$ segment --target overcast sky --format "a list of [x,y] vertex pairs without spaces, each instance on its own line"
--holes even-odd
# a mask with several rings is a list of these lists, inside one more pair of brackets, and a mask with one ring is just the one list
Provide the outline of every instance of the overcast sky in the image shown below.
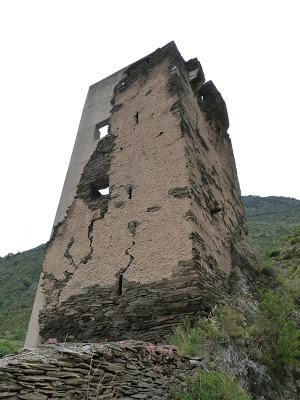
[[265,196],[276,195],[300,198],[299,171],[300,134],[299,127],[300,59],[299,55],[300,21],[298,0],[250,0],[142,1],[70,0],[0,0],[1,71],[0,76],[1,127],[0,144],[1,197],[0,218],[0,255],[32,248],[48,240],[76,134],[88,86],[173,40],[186,60],[197,56],[202,64],[207,79],[212,79],[222,94],[227,104],[231,126],[229,132],[232,139],[242,193]]

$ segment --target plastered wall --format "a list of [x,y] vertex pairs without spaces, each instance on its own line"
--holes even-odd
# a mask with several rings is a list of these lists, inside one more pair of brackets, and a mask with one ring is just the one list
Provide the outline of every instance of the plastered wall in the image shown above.
[[[173,325],[188,315],[207,314],[216,301],[220,300],[226,291],[232,264],[232,248],[245,237],[244,215],[231,145],[227,132],[228,124],[226,106],[220,94],[210,82],[206,83],[198,60],[184,61],[173,42],[109,78],[109,85],[99,83],[90,89],[83,114],[58,211],[52,237],[47,250],[40,289],[45,302],[39,311],[39,329],[43,340],[52,337],[62,339],[67,336],[73,340],[116,340],[130,338],[163,341]],[[90,140],[98,120],[108,118],[108,98],[111,102],[109,116],[110,134],[96,142]],[[109,182],[110,194],[102,197],[96,190]],[[34,327],[28,336],[33,338]],[[34,315],[37,321],[37,312],[35,307]]]

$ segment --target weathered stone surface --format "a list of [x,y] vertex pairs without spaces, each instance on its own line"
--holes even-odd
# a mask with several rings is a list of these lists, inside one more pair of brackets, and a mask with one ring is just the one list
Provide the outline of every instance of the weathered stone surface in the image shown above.
[[30,400],[47,400],[48,398],[48,396],[44,395],[41,393],[29,393],[25,394],[22,394],[18,395],[17,399]]
[[[91,340],[109,340],[132,339],[154,340],[161,343],[168,334],[172,326],[179,323],[188,315],[197,317],[201,309],[204,316],[208,314],[210,307],[209,298],[212,304],[223,295],[226,287],[224,283],[226,276],[223,272],[216,269],[210,274],[195,260],[180,262],[177,267],[180,278],[173,280],[163,280],[154,284],[145,285],[135,284],[124,280],[122,295],[118,295],[114,287],[103,289],[96,286],[92,287],[84,294],[71,298],[52,311],[48,311],[47,318],[51,319],[51,325],[44,325],[41,317],[42,332],[45,337],[55,337],[62,341],[69,332],[76,332],[76,339],[82,341]],[[67,316],[65,311],[71,307],[75,310],[72,316]],[[81,317],[90,311],[93,319]],[[59,323],[64,317],[64,324]]]
[[[43,346],[32,351],[22,352],[17,355],[8,357],[0,360],[1,368],[6,371],[10,382],[10,388],[6,384],[7,378],[0,377],[0,398],[43,400],[56,398],[71,399],[137,399],[158,399],[165,400],[170,399],[169,392],[172,385],[181,385],[182,379],[178,375],[187,376],[192,374],[195,367],[188,358],[179,356],[175,349],[171,347],[156,346],[150,343],[134,341],[123,342],[118,343],[90,344],[88,352],[85,344],[68,344]],[[25,377],[26,382],[30,382],[31,386],[20,386],[20,379],[24,382],[24,377],[15,370],[25,371],[24,364],[28,362],[32,366]],[[34,373],[41,370],[47,374],[42,376]],[[58,365],[55,372],[52,368],[53,364]],[[88,366],[86,368],[78,368],[79,364]],[[16,367],[12,370],[11,365]],[[49,365],[50,370],[46,371]]]
[[190,198],[191,196],[189,187],[184,187],[182,188],[176,187],[168,190],[168,194],[174,197],[179,198],[183,198],[187,197]]

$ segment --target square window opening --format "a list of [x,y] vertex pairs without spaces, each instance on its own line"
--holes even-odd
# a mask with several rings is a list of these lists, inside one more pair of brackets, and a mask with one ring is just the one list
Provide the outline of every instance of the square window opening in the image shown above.
[[105,196],[109,194],[109,186],[98,190],[99,193],[103,196]]
[[100,182],[96,182],[90,183],[90,187],[89,194],[91,199],[100,199],[104,197],[107,197],[110,193],[109,181],[108,179],[104,179]]
[[94,135],[94,140],[100,140],[106,136],[110,133],[109,130],[109,125],[108,120],[106,120],[101,122],[97,124],[96,123]]

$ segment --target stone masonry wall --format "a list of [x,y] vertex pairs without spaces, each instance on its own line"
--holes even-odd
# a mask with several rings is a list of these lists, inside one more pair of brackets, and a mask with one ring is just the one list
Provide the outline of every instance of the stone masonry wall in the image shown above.
[[181,385],[185,376],[192,374],[198,361],[179,356],[172,347],[158,347],[149,343],[132,341],[127,342],[100,344],[71,344],[49,345],[43,346],[31,351],[25,351],[0,360],[0,398],[8,400],[38,400],[57,399],[75,400],[84,399],[88,400],[133,399],[165,400],[170,399],[170,388]]
[[216,286],[218,279],[224,287],[224,272],[227,277],[232,269],[232,259],[231,254],[235,244],[245,239],[247,233],[244,214],[236,168],[230,139],[227,130],[229,125],[227,112],[225,103],[220,94],[211,82],[204,83],[204,76],[201,66],[195,58],[191,66],[187,62],[185,70],[176,67],[172,69],[171,87],[176,86],[179,98],[170,110],[180,119],[182,133],[186,141],[185,150],[188,162],[189,188],[191,199],[191,207],[188,217],[193,226],[193,231],[191,236],[193,244],[193,260],[195,268],[200,274],[214,275],[215,279],[213,285]]
[[[115,340],[137,338],[162,342],[174,325],[187,316],[206,315],[217,301],[221,300],[227,289],[232,266],[232,251],[236,243],[244,239],[246,232],[238,182],[230,140],[227,133],[228,119],[225,103],[213,84],[205,81],[199,62],[195,59],[185,63],[173,42],[127,68],[115,88],[109,125],[111,134],[99,141],[93,154],[85,166],[73,201],[64,220],[56,226],[48,247],[43,269],[43,286],[46,304],[40,315],[40,331],[44,340],[50,337],[62,340],[67,336],[74,340]],[[97,190],[109,183],[110,193],[106,196],[100,195]]]

